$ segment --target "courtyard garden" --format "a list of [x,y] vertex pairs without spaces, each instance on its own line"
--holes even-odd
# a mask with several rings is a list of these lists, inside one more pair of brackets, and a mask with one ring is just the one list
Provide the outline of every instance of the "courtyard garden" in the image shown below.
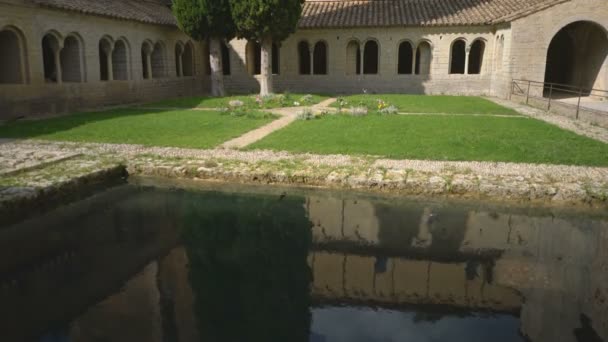
[[[300,106],[287,111],[294,118],[290,122],[269,130],[252,141],[245,149],[287,151],[296,153],[341,154],[356,156],[371,155],[395,159],[413,159],[455,161],[478,161],[557,164],[596,166],[608,166],[608,145],[523,115],[485,99],[477,97],[399,95],[357,95],[340,98],[329,107],[310,110],[311,106],[329,98],[321,95],[283,94],[262,98],[248,95],[217,98],[203,97],[178,99],[114,110],[76,114],[48,119],[16,122],[0,126],[0,138],[30,138],[57,141],[117,143],[204,149],[214,148],[272,122],[281,116],[266,111],[271,108]],[[342,113],[334,112],[337,105],[342,107]],[[398,108],[387,113],[384,108]]]

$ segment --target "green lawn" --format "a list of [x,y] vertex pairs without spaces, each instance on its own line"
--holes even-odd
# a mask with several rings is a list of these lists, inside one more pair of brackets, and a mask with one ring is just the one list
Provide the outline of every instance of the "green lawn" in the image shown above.
[[374,115],[355,117],[347,115],[329,115],[319,119],[304,121],[300,120],[252,145],[250,149],[267,149],[326,154],[377,155],[395,158],[466,161],[495,161],[608,166],[608,145],[576,134],[537,120],[520,117],[450,116],[416,115]]
[[273,120],[269,114],[262,114],[236,117],[218,112],[186,110],[178,111],[157,111],[133,109],[121,109],[102,112],[88,113],[83,113],[43,120],[17,122],[0,127],[0,138],[32,138],[63,141],[140,144],[151,146],[164,146],[198,148],[209,148],[214,147],[230,139],[241,135]]
[[[149,104],[146,106],[162,107],[195,108],[193,107],[206,108],[225,108],[229,106],[229,102],[233,100],[238,100],[243,101],[245,108],[252,109],[266,109],[295,106],[296,102],[303,106],[308,106],[316,104],[328,98],[327,96],[318,95],[294,94],[277,94],[264,98],[260,98],[255,95],[244,95],[220,97],[194,97],[171,99]],[[256,98],[262,101],[260,103],[256,102]]]
[[[373,111],[377,110],[378,102],[379,98],[389,104],[398,108],[400,112],[415,113],[440,113],[463,114],[489,114],[512,115],[520,115],[515,111],[501,106],[493,102],[479,97],[461,96],[442,96],[394,94],[381,94],[375,95],[373,94],[345,96],[341,98],[347,101],[343,108],[349,108],[353,106],[364,106]],[[334,102],[331,107],[339,107],[338,102]]]

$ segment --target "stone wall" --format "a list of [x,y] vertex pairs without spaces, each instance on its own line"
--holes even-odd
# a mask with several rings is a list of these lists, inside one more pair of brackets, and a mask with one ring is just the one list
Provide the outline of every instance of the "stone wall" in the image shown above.
[[[482,27],[436,27],[414,28],[377,28],[310,30],[300,30],[283,42],[280,49],[280,74],[274,76],[276,89],[280,91],[331,93],[361,93],[364,89],[370,92],[388,92],[430,94],[461,94],[490,95],[495,93],[492,86],[495,67],[495,46],[496,38],[502,35],[509,39],[509,27],[506,26],[497,32],[495,28],[488,26]],[[464,39],[468,50],[475,39],[481,39],[486,43],[481,73],[474,75],[449,74],[451,44],[458,39]],[[226,77],[226,87],[233,92],[250,92],[259,89],[259,76],[248,74],[247,64],[246,40],[234,40],[230,42],[232,75]],[[432,49],[430,73],[425,75],[405,75],[397,73],[399,43],[408,40],[415,49],[418,44],[425,41],[430,43]],[[358,41],[362,48],[367,40],[375,40],[379,45],[379,73],[374,75],[354,75],[346,70],[347,66],[351,66],[355,63],[347,59],[347,44],[353,40]],[[300,75],[299,70],[298,44],[302,41],[307,41],[312,48],[317,41],[325,41],[328,49],[328,73],[324,75]],[[501,66],[500,70],[506,75],[509,68]],[[503,53],[508,53],[508,49],[504,49]],[[502,58],[506,65],[507,58]]]
[[[202,44],[193,41],[193,76],[185,77],[177,77],[175,46],[179,43],[186,44],[190,39],[175,27],[140,23],[95,16],[82,15],[74,12],[53,10],[26,4],[24,1],[11,0],[12,4],[0,3],[0,31],[12,30],[19,37],[21,50],[23,75],[20,82],[0,83],[0,120],[21,116],[68,112],[110,105],[157,100],[170,97],[201,95],[205,93],[208,87],[208,78],[204,69]],[[63,82],[52,83],[45,76],[42,40],[46,34],[51,34],[61,46],[67,37],[74,37],[79,43],[80,61],[69,71],[69,77],[63,76]],[[125,43],[127,50],[126,56],[127,80],[101,81],[100,52],[99,43],[102,38],[114,43],[119,40]],[[161,43],[164,49],[161,53],[163,76],[153,79],[144,79],[141,49],[144,42]],[[8,55],[9,51],[0,47],[0,54]],[[68,67],[67,59],[62,63],[62,68]],[[79,77],[81,82],[67,81]]]
[[[574,0],[557,5],[523,18],[511,22],[512,38],[510,44],[510,58],[508,62],[512,78],[539,81],[544,81],[548,48],[554,36],[563,28],[569,24],[579,21],[590,21],[602,27],[608,33],[608,7],[605,0]],[[595,84],[596,88],[608,89],[608,58],[607,58]],[[535,96],[541,96],[541,89],[536,89]]]

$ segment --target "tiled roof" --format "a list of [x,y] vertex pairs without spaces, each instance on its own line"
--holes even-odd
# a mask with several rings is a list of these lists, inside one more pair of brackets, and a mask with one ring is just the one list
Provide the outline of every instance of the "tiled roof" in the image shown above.
[[171,0],[32,0],[37,4],[48,7],[75,11],[87,14],[106,16],[121,19],[138,21],[148,23],[166,25],[176,25],[177,23],[169,6]]
[[303,29],[322,28],[366,27],[421,26],[480,25],[504,22],[526,15],[569,0],[314,0],[304,2],[302,18],[299,23],[299,28]]

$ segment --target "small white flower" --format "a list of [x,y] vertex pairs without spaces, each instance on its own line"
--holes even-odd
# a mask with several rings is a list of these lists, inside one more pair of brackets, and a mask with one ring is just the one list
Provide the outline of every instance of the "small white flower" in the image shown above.
[[300,106],[300,102],[296,101],[292,104],[294,104],[294,106]]

